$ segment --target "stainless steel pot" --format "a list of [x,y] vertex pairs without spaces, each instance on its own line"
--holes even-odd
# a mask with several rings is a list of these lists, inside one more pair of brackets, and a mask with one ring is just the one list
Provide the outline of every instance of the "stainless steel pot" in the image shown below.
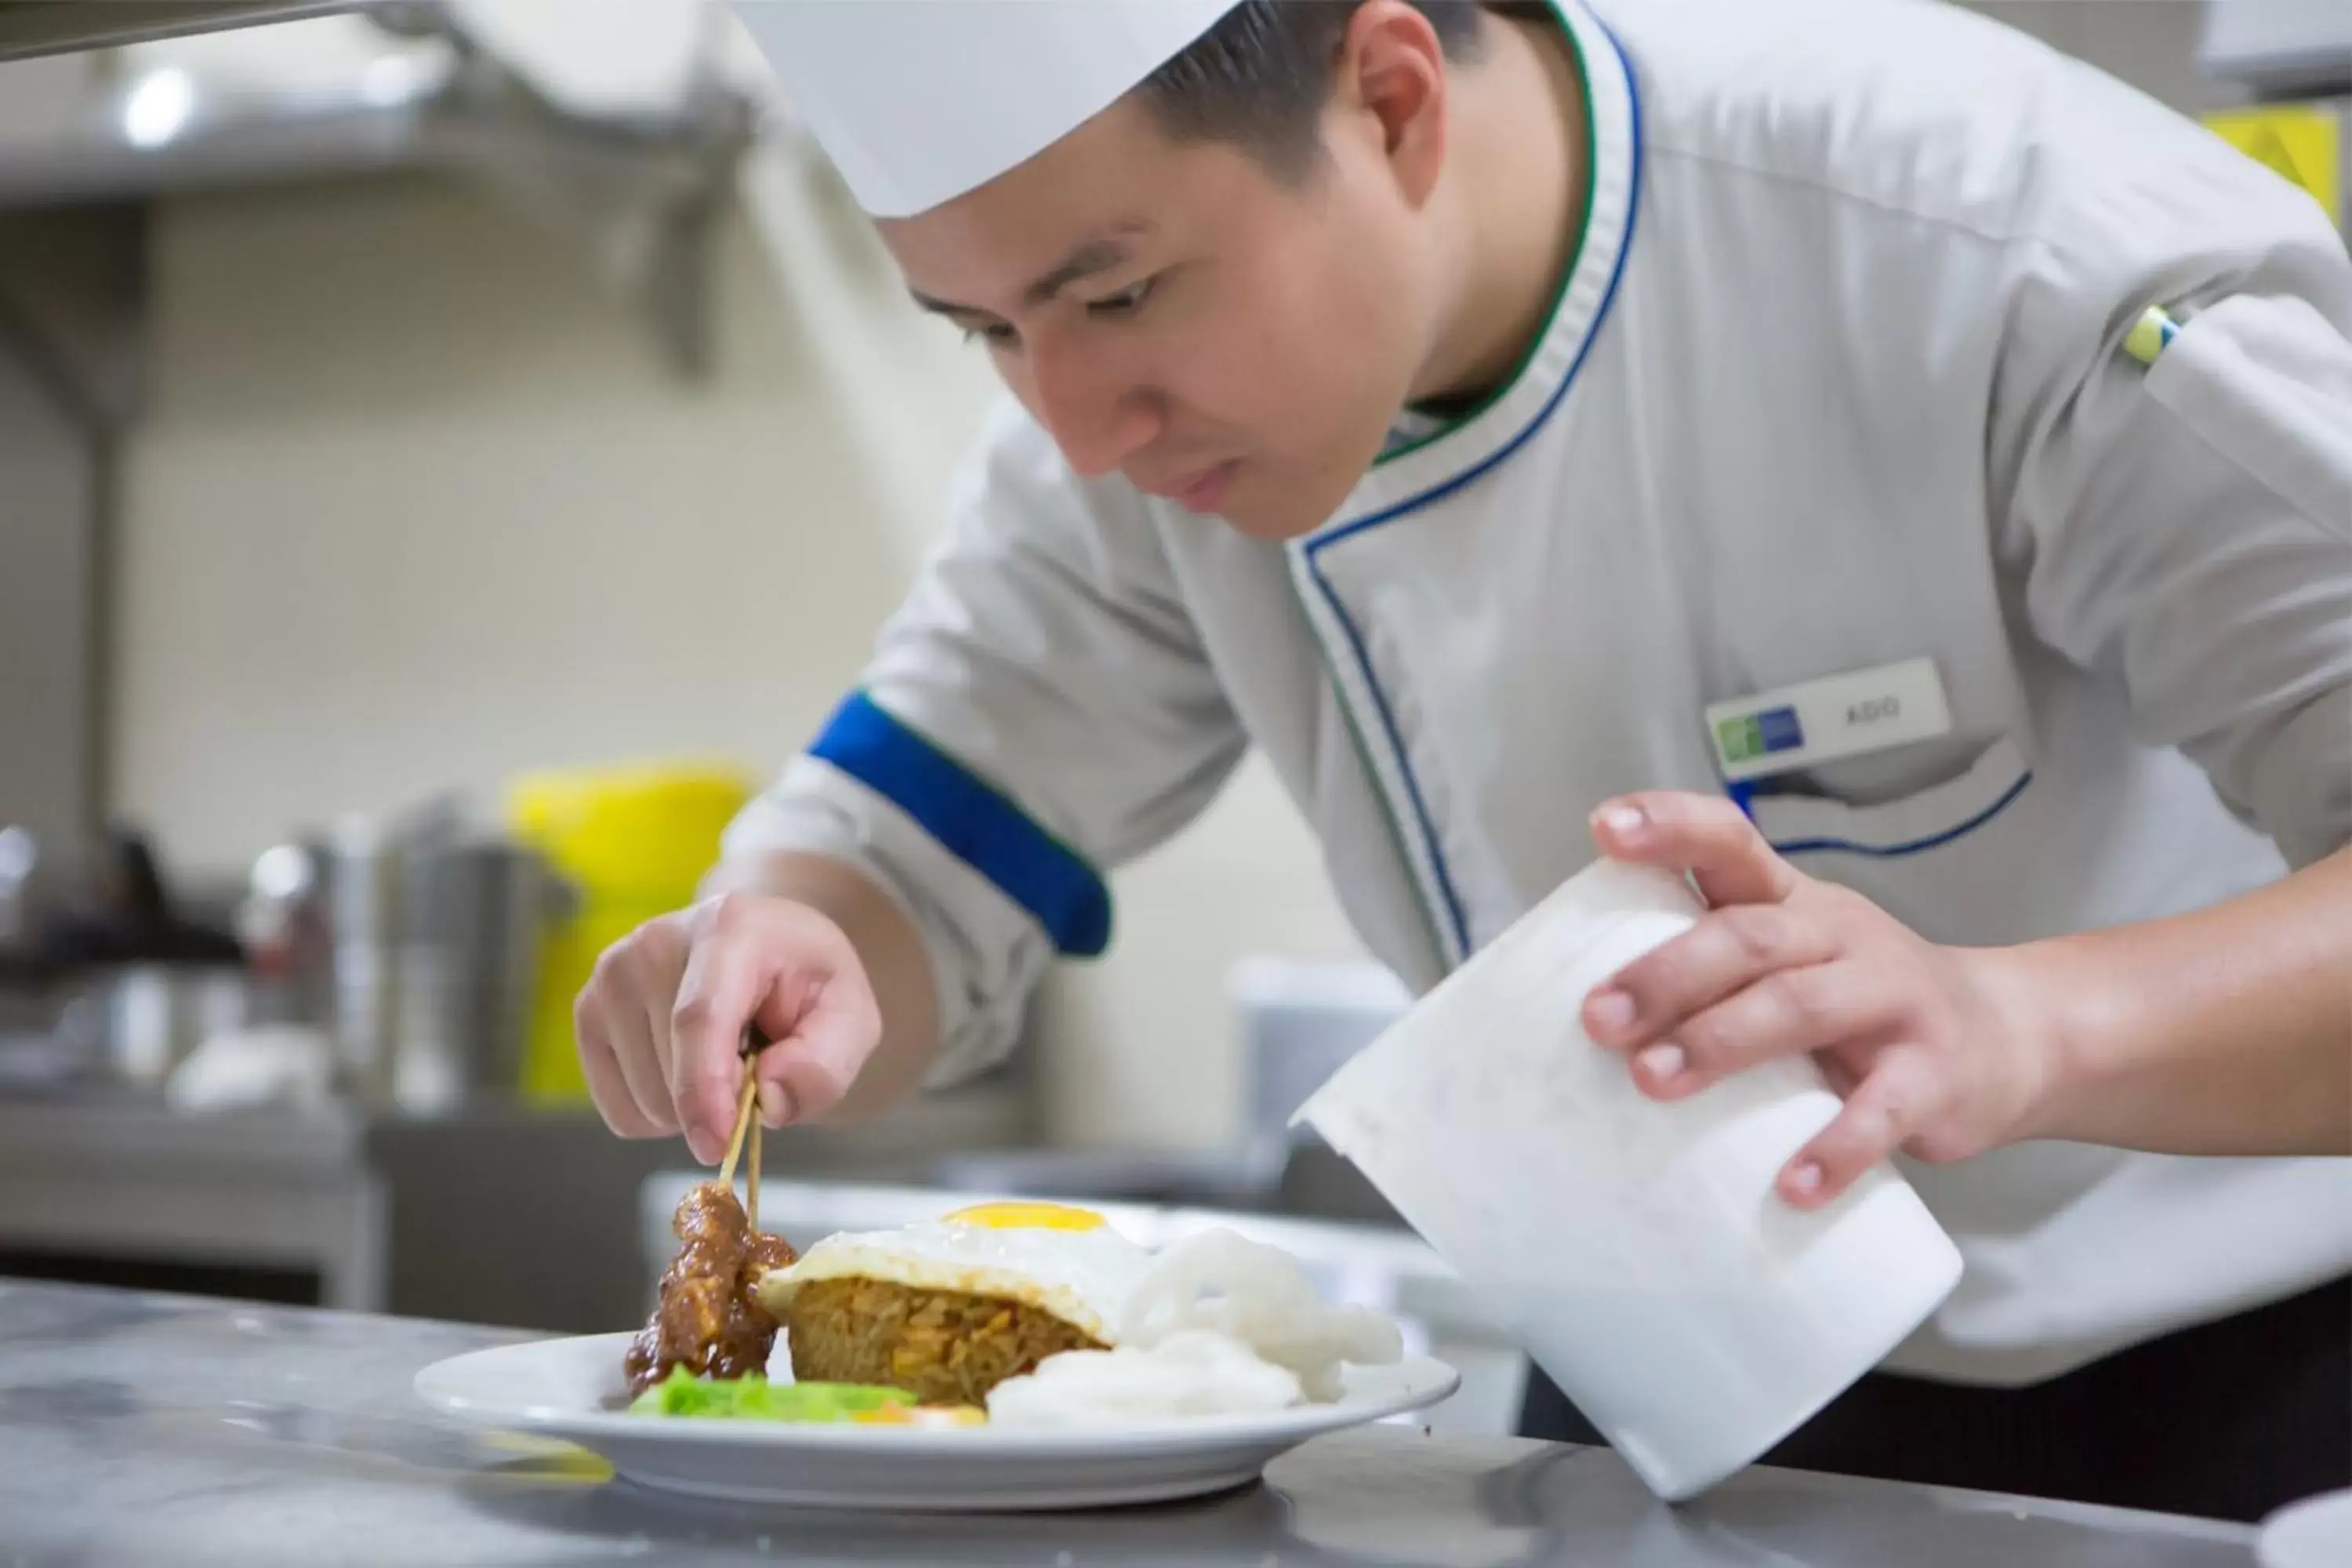
[[568,910],[571,890],[534,850],[502,839],[478,838],[411,846],[398,857],[398,910],[394,967],[392,1096],[415,1110],[438,1108],[486,1091],[507,1093],[518,1088],[547,924]]
[[404,819],[347,819],[318,845],[274,848],[257,863],[247,912],[247,937],[283,952],[292,991],[310,996],[336,1043],[340,1077],[353,1094],[426,1111],[517,1089],[547,927],[570,910],[573,891],[533,849],[467,826],[455,809],[438,804]]

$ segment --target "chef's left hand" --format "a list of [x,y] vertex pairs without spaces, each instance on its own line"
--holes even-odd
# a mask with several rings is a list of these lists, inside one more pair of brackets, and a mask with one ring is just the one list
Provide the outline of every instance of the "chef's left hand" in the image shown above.
[[1958,1160],[2026,1135],[2053,1076],[2023,984],[2002,950],[1941,947],[1927,942],[1858,893],[1807,877],[1777,854],[1733,802],[1696,793],[1650,792],[1609,801],[1592,816],[1595,842],[1610,857],[1692,873],[1711,908],[1692,929],[1634,962],[1591,994],[1582,1012],[1586,1031],[1606,1048],[1629,1054],[1638,1088],[1662,1100],[1689,1097],[1726,1076],[1773,1058],[1811,1052],[1845,1101],[1841,1114],[1781,1170],[1779,1193],[1798,1208],[1820,1207],[1898,1149],[1927,1161]]

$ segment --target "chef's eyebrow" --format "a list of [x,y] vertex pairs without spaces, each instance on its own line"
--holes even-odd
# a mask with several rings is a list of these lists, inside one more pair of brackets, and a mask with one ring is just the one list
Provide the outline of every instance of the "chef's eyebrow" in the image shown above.
[[[1024,290],[1024,301],[1032,306],[1049,303],[1072,284],[1123,266],[1130,257],[1130,242],[1149,236],[1154,228],[1149,219],[1127,219],[1077,244],[1057,264],[1041,275]],[[948,316],[987,317],[992,313],[980,308],[940,300],[910,288],[915,303],[926,310]]]

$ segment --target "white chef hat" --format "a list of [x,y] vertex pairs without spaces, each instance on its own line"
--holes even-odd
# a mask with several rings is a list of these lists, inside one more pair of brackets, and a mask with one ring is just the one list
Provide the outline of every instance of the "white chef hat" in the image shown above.
[[791,107],[813,132],[864,209],[877,217],[910,216],[971,190],[1034,155],[1108,106],[1208,31],[1237,0],[731,0],[734,8],[777,74]]

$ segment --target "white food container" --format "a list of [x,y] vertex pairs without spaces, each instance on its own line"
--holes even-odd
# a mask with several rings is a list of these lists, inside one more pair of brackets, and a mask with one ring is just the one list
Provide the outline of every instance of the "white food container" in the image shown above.
[[1330,1079],[1297,1113],[1362,1171],[1402,1216],[1511,1324],[1530,1354],[1659,1496],[1674,1501],[1696,1495],[1760,1457],[1876,1364],[1934,1311],[1959,1279],[1960,1254],[1908,1184],[1882,1166],[1826,1208],[1800,1213],[1774,1193],[1776,1173],[1836,1113],[1840,1102],[1809,1058],[1785,1059],[1736,1075],[1685,1100],[1656,1102],[1636,1090],[1626,1060],[1595,1047],[1579,1021],[1587,994],[1631,961],[1690,927],[1704,908],[1685,880],[1662,871],[1602,860],[1579,874],[1480,952]]

